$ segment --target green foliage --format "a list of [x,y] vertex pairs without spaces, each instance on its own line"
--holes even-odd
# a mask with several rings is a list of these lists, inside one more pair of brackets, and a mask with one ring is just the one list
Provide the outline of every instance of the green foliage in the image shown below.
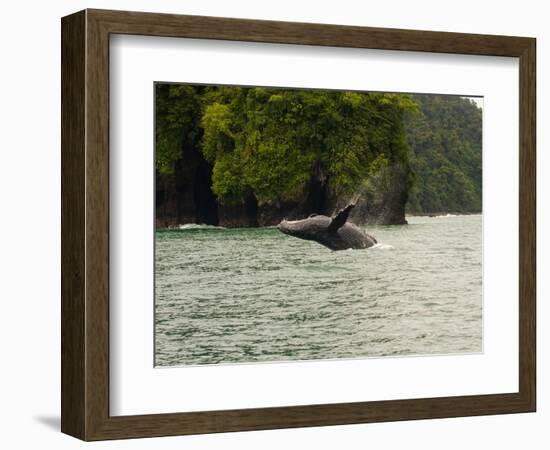
[[197,141],[201,138],[199,125],[201,104],[200,99],[200,88],[188,85],[155,84],[156,154],[156,169],[161,176],[168,176],[173,175],[175,162],[182,157],[182,149],[184,140]]
[[481,212],[482,184],[482,118],[481,109],[468,99],[452,96],[430,95],[416,95],[412,97],[419,105],[421,113],[407,116],[407,129],[408,141],[412,149],[411,166],[415,174],[416,181],[410,194],[408,209],[412,212]]
[[380,155],[385,155],[386,164],[397,161],[406,162],[408,150],[403,122],[404,111],[415,110],[415,104],[407,96],[392,94],[258,88],[213,88],[209,88],[203,97],[204,105],[201,127],[205,130],[202,145],[203,154],[213,165],[213,190],[222,202],[237,202],[252,192],[260,204],[290,200],[298,201],[304,197],[308,181],[314,174],[328,180],[329,187],[335,194],[350,194],[356,191],[358,185],[375,170],[374,161],[380,164]]
[[409,95],[336,91],[157,84],[155,100],[156,112],[156,171],[163,179],[174,179],[176,164],[185,158],[185,151],[201,152],[212,167],[212,189],[220,202],[227,203],[240,202],[251,193],[260,204],[304,200],[312,176],[322,180],[336,197],[362,193],[370,199],[380,198],[380,193],[410,191],[408,210],[414,212],[481,211],[481,110],[466,98],[434,95]]

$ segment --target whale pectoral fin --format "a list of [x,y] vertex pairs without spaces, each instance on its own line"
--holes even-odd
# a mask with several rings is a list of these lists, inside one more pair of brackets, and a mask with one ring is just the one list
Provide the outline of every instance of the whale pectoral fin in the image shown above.
[[343,209],[339,211],[337,215],[333,217],[331,222],[328,228],[329,232],[335,232],[347,222],[351,210],[356,206],[352,203],[347,206]]

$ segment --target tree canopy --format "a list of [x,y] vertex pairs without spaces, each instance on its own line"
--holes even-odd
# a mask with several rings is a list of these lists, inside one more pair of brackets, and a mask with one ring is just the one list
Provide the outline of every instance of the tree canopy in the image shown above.
[[[315,212],[329,213],[344,202],[361,198],[367,206],[363,217],[377,215],[383,218],[376,223],[404,223],[404,206],[411,213],[464,212],[481,211],[482,168],[481,149],[481,110],[467,98],[425,94],[411,95],[369,92],[253,87],[213,86],[158,83],[156,87],[156,154],[157,196],[166,214],[192,221],[185,211],[197,210],[209,206],[211,220],[217,221],[216,208],[245,205],[253,215],[258,207],[277,208],[282,215],[297,207],[300,214]],[[206,220],[204,215],[193,213],[196,220]],[[276,221],[276,213],[269,220]]]
[[161,86],[157,100],[157,170],[162,175],[169,175],[175,161],[179,158],[182,135],[186,133],[196,133],[199,123],[201,136],[200,147],[203,155],[212,165],[212,190],[221,202],[238,202],[251,192],[260,204],[283,201],[298,201],[304,197],[307,184],[313,173],[327,181],[329,189],[336,195],[352,195],[364,181],[386,166],[398,162],[407,162],[408,148],[403,121],[404,112],[416,110],[416,105],[407,95],[341,91],[227,87],[198,87],[186,85]]
[[409,196],[409,212],[480,212],[482,196],[482,111],[477,105],[468,99],[457,96],[429,95],[415,95],[411,97],[419,106],[419,113],[407,116],[407,131],[408,141],[411,147],[411,166],[415,176],[415,182]]

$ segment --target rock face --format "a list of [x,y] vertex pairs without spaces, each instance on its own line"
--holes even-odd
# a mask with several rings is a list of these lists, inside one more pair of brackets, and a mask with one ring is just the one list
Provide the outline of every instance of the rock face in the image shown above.
[[[361,225],[368,225],[372,224],[383,225],[398,225],[407,224],[405,217],[405,210],[409,196],[408,194],[411,182],[411,173],[408,165],[401,164],[392,166],[384,175],[385,179],[376,186],[370,191],[365,193],[357,203],[357,205],[351,213],[350,220],[354,223]],[[333,210],[337,210],[345,206],[346,202],[341,199],[336,199]]]
[[[320,170],[313,173],[302,201],[259,205],[255,197],[250,195],[240,203],[229,205],[221,204],[211,190],[212,168],[198,149],[190,148],[182,152],[185,156],[176,166],[174,176],[167,181],[156,175],[156,228],[162,228],[175,226],[186,223],[197,223],[235,228],[242,227],[275,226],[285,219],[290,220],[302,219],[312,214],[331,216],[351,202],[350,196],[339,196],[331,192],[328,186],[328,177],[324,176]],[[408,180],[409,168],[402,168],[391,170],[382,188],[378,187],[368,192],[358,192],[355,196],[356,206],[350,215],[350,222],[360,225],[375,224],[391,225],[396,224],[406,224],[405,215],[405,208],[408,198]]]
[[190,146],[184,149],[185,158],[177,162],[174,171],[174,176],[168,179],[164,179],[156,174],[156,194],[155,198],[156,220],[156,228],[163,228],[186,223],[199,223],[217,225],[219,221],[219,207],[218,202],[211,189],[211,179],[212,171],[210,166],[197,148]]

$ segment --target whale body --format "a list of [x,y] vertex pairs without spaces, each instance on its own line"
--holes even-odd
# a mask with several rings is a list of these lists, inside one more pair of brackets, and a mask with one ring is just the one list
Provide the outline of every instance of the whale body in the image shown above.
[[356,204],[350,204],[332,217],[312,214],[310,217],[300,220],[290,221],[284,220],[278,225],[278,229],[285,234],[302,239],[315,241],[332,250],[361,249],[365,249],[374,246],[377,242],[375,238],[366,233],[357,226],[347,221],[350,213]]

